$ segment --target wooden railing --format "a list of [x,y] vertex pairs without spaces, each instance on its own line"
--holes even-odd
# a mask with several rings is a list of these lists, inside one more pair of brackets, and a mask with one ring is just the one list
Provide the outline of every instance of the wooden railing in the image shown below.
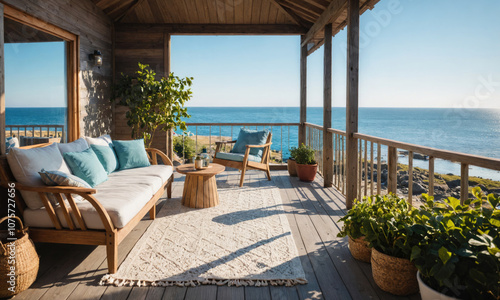
[[[398,150],[408,151],[408,201],[412,203],[413,194],[414,168],[413,158],[415,154],[420,154],[428,158],[428,193],[431,197],[434,193],[435,181],[435,164],[436,158],[460,164],[461,168],[460,177],[460,198],[463,203],[469,196],[469,166],[475,166],[491,170],[500,171],[500,159],[491,158],[428,147],[381,138],[355,132],[354,137],[358,140],[357,191],[358,198],[386,192],[398,193],[397,179],[398,167]],[[344,194],[346,186],[345,159],[345,131],[329,128],[326,132],[333,135],[333,185]],[[323,126],[305,123],[306,132],[316,131],[324,133]],[[382,183],[382,159],[384,155],[387,160],[387,181]],[[314,146],[314,139],[309,139],[309,134],[306,143]],[[386,189],[382,189],[383,183],[386,185]],[[315,136],[314,132],[311,136]]]
[[[273,151],[272,156],[272,162],[283,164],[288,158],[289,149],[294,146],[296,147],[298,138],[297,138],[299,123],[185,123],[188,127],[188,135],[192,134],[190,138],[194,139],[195,143],[195,152],[200,152],[203,145],[207,146],[207,151],[213,153],[215,150],[215,141],[232,140],[236,140],[238,136],[241,127],[255,129],[259,130],[266,129],[272,132],[273,136],[271,150]],[[208,136],[208,143],[204,143],[201,139],[202,135],[206,139]]]
[[61,142],[64,142],[65,138],[65,125],[6,125],[6,136],[9,137],[13,136],[22,137],[20,136],[29,137],[50,137],[61,138]]

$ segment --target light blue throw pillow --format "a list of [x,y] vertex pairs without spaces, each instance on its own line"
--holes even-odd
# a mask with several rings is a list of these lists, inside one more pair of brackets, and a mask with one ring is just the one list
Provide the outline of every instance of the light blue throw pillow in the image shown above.
[[[241,128],[236,142],[231,152],[236,153],[245,153],[246,149],[246,145],[262,145],[266,143],[267,138],[269,134],[269,131],[265,130],[260,131],[247,129],[245,128]],[[262,148],[251,148],[250,153],[251,155],[255,155],[261,157],[262,155]]]
[[91,186],[85,181],[77,176],[60,171],[54,170],[56,171],[47,171],[43,168],[39,173],[44,184],[51,186],[69,186],[76,187],[91,188]]
[[150,166],[149,159],[146,152],[143,139],[138,139],[136,140],[124,141],[114,140],[113,143],[116,154],[118,159],[120,170],[123,170],[135,168]]
[[99,184],[107,180],[108,178],[106,171],[100,162],[97,156],[91,148],[85,150],[80,152],[67,152],[63,154],[65,160],[72,172],[72,173],[85,181],[92,187],[94,187]]
[[113,172],[118,169],[118,160],[115,152],[113,148],[112,144],[111,144],[107,146],[100,145],[96,145],[92,144],[90,146],[97,156],[100,162],[108,174],[112,173]]

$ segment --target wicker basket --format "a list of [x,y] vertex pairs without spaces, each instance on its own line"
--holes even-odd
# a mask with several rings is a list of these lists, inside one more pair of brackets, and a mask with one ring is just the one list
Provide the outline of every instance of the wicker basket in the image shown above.
[[418,292],[418,284],[416,276],[418,270],[410,260],[390,256],[382,253],[373,248],[371,260],[372,268],[372,273],[375,283],[383,290],[392,294],[401,296],[408,295]]
[[[13,218],[18,221],[21,229],[15,231],[17,240],[13,241],[15,248],[8,245],[12,242],[7,240],[8,234],[7,230],[0,231],[1,236],[0,249],[0,297],[10,297],[28,289],[35,280],[38,272],[39,264],[39,258],[36,252],[33,242],[30,240],[27,232],[28,228],[24,226],[20,218],[16,217]],[[3,217],[0,221],[1,224],[10,217]],[[12,267],[15,267],[15,271],[12,273]]]
[[351,253],[354,258],[361,261],[369,263],[371,262],[371,258],[372,250],[369,246],[369,242],[365,241],[365,240],[364,236],[356,239],[352,239],[350,236],[348,239],[348,245]]

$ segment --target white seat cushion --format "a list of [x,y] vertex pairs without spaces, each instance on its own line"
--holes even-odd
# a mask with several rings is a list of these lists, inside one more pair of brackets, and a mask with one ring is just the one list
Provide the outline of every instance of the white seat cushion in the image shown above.
[[112,146],[112,140],[110,136],[111,135],[103,135],[101,136],[96,138],[88,137],[84,137],[89,146],[91,145],[95,145],[108,146],[110,143]]
[[[97,192],[94,196],[101,204],[108,213],[114,225],[118,228],[122,228],[135,216],[170,177],[173,172],[172,166],[158,165],[151,165],[151,166],[115,172],[109,175],[109,180],[96,187]],[[33,227],[53,228],[54,227],[49,217],[44,208],[40,209],[26,209],[24,213],[24,217],[26,225]],[[88,201],[84,200],[77,203],[86,225],[90,229],[105,229],[97,212],[94,208]],[[56,210],[63,227],[68,227],[61,208],[57,206]],[[73,217],[75,225],[77,223]]]
[[[9,166],[16,180],[20,183],[29,186],[44,186],[44,184],[38,172],[39,172],[43,169],[51,171],[61,171],[67,173],[71,173],[58,148],[57,144],[51,144],[51,145],[44,147],[28,149],[12,148],[7,156]],[[31,209],[37,209],[42,207],[43,203],[37,193],[33,192],[21,191],[21,194],[27,206]]]

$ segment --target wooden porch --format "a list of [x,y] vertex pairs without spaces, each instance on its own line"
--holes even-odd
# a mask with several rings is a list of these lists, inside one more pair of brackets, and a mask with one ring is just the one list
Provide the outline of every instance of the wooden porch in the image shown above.
[[[40,268],[37,281],[27,290],[17,295],[14,299],[135,299],[235,299],[285,299],[289,300],[298,299],[419,299],[418,294],[408,297],[397,297],[381,291],[375,284],[372,277],[370,265],[353,259],[348,250],[346,240],[336,237],[340,227],[336,222],[345,212],[345,197],[334,188],[323,188],[323,180],[319,175],[314,183],[304,183],[288,175],[287,171],[272,171],[272,181],[280,190],[283,203],[309,284],[290,287],[235,287],[219,286],[179,287],[127,287],[99,286],[98,282],[107,271],[106,259],[104,246],[37,244],[36,248],[40,256]],[[146,216],[120,245],[119,262],[123,261],[129,252],[152,222]],[[245,183],[256,187],[262,182],[267,182],[264,172],[249,171]],[[239,181],[239,173],[235,171],[227,171],[217,176],[217,181],[237,185]],[[173,198],[181,198],[184,176],[177,173],[173,191]],[[166,197],[159,201],[159,208],[166,201]]]

